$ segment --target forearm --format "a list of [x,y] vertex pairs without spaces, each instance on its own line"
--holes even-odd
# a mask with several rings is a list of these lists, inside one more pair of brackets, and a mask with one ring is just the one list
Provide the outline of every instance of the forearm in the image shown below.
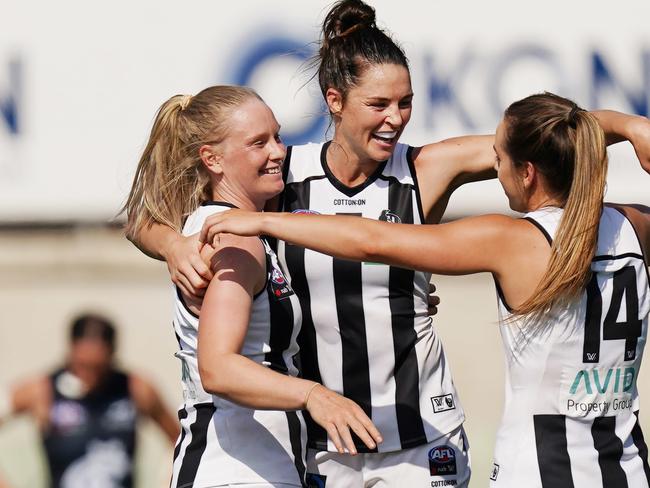
[[141,251],[149,257],[160,260],[166,260],[167,253],[172,244],[179,236],[178,232],[164,224],[154,223],[150,226],[141,228],[137,235],[127,235],[130,241]]
[[647,131],[648,123],[648,119],[640,116],[627,114],[610,110],[600,110],[591,112],[597,119],[606,136],[608,146],[609,145],[624,141],[628,141],[632,142],[637,138],[642,136],[643,131]]
[[314,382],[278,373],[239,354],[233,353],[225,353],[211,356],[209,364],[201,368],[201,377],[204,389],[208,392],[225,398],[248,408],[276,410],[299,410],[305,408],[305,400]]
[[286,213],[265,213],[262,222],[262,234],[270,235],[290,243],[336,257],[351,260],[366,261],[375,256],[377,252],[376,248],[382,235],[381,230],[392,224],[360,218],[355,216],[301,215]]

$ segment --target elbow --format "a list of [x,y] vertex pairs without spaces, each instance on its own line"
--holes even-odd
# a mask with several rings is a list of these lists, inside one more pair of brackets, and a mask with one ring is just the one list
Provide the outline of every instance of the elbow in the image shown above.
[[227,396],[227,383],[221,379],[225,376],[218,374],[218,368],[213,365],[202,365],[199,360],[199,375],[203,389],[208,393],[219,396]]
[[356,248],[358,249],[358,255],[357,259],[364,262],[381,262],[385,256],[384,242],[381,236],[381,232],[369,231],[360,237],[356,244]]

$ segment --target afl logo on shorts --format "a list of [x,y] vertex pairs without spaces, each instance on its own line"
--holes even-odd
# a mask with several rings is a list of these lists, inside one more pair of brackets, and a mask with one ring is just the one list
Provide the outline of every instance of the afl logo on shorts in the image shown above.
[[379,216],[379,221],[383,221],[391,223],[401,223],[401,218],[396,214],[391,212],[391,211],[387,209],[382,211],[380,217]]
[[316,211],[307,209],[296,209],[291,212],[291,213],[296,214],[307,214],[320,215],[320,213]]
[[449,446],[443,445],[435,447],[429,451],[428,455],[430,471],[431,476],[436,476],[455,475],[457,472],[455,453],[454,449]]

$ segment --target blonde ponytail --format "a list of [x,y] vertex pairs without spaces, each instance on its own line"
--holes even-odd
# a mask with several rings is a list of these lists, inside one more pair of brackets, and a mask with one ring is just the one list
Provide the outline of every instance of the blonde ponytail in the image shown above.
[[122,210],[127,212],[126,236],[136,241],[140,231],[156,222],[180,231],[185,218],[204,201],[211,199],[210,178],[199,157],[199,149],[202,145],[219,141],[225,136],[227,119],[229,112],[250,98],[262,99],[250,88],[234,86],[215,86],[206,89],[196,95],[177,95],[172,97],[161,106],[156,115],[149,139],[138,164],[130,193]]
[[[547,312],[556,305],[577,298],[590,280],[590,265],[596,249],[599,222],[602,212],[607,170],[607,160],[605,136],[595,117],[591,114],[578,108],[573,102],[549,93],[535,95],[514,104],[505,112],[512,143],[517,146],[514,150],[520,161],[531,161],[564,200],[564,211],[551,248],[551,256],[545,273],[532,296],[512,312],[515,316],[527,315],[538,316]],[[516,131],[532,128],[533,123],[538,127],[523,137],[515,136]],[[531,142],[533,153],[525,157],[523,145]],[[533,115],[536,121],[524,120]]]

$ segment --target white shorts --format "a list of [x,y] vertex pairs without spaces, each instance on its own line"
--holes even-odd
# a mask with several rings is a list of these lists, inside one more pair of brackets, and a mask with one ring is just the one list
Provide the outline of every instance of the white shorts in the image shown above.
[[307,488],[356,488],[411,487],[424,488],[453,487],[466,488],[470,482],[471,466],[469,448],[462,424],[452,432],[429,443],[409,449],[384,453],[364,453],[353,456],[346,454],[308,449],[307,456]]

